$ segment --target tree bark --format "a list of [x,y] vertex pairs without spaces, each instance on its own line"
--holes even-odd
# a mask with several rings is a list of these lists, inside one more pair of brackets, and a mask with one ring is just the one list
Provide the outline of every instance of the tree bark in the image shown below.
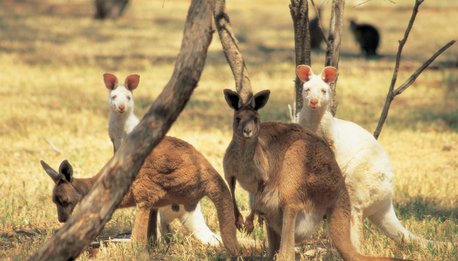
[[[291,15],[293,22],[294,33],[295,47],[295,58],[296,66],[303,64],[307,65],[311,65],[311,52],[310,33],[308,11],[308,0],[291,0],[289,7]],[[297,113],[299,113],[303,106],[303,99],[302,94],[303,84],[296,74],[295,81],[295,105],[294,109],[291,113],[291,116],[297,119]]]
[[218,32],[223,49],[226,59],[229,64],[234,77],[236,87],[236,91],[241,95],[243,101],[246,102],[252,94],[251,84],[245,62],[241,53],[238,45],[239,43],[233,32],[229,17],[226,11],[225,0],[216,0],[215,3],[214,17],[216,28]]
[[131,185],[144,161],[156,145],[161,141],[188,101],[200,78],[205,63],[208,47],[212,38],[212,23],[211,16],[214,9],[214,0],[193,0],[188,11],[181,48],[172,76],[162,92],[138,125],[127,138],[127,142],[123,143],[112,159],[106,164],[100,172],[100,177],[87,196],[83,198],[71,217],[57,233],[49,240],[29,260],[69,260],[77,257],[81,252],[100,232]]
[[[328,43],[329,43],[326,54],[325,66],[333,66],[338,68],[339,58],[340,60],[341,35],[342,29],[344,8],[345,4],[345,0],[333,0],[332,5],[332,10],[329,30],[328,39]],[[331,99],[331,103],[329,107],[332,115],[335,115],[337,109],[336,94],[336,90],[337,78],[334,83],[330,85],[332,95]]]

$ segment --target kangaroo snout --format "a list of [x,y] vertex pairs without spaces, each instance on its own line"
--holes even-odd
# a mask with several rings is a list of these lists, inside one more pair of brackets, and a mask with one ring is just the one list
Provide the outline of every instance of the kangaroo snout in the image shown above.
[[125,111],[125,104],[120,104],[118,107],[118,108],[121,113]]
[[247,127],[243,129],[243,133],[244,137],[249,138],[251,137],[253,132],[252,129],[252,128]]
[[319,107],[319,100],[316,98],[312,98],[309,102],[310,107],[314,109],[315,108]]

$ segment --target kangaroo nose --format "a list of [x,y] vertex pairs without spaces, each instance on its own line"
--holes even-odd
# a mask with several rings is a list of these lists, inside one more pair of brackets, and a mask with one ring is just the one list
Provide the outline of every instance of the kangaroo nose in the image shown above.
[[314,106],[318,104],[318,99],[315,98],[310,100],[310,104]]
[[125,105],[124,104],[120,104],[119,107],[119,108],[122,112],[125,108]]
[[249,137],[251,137],[252,131],[252,129],[250,128],[244,128],[243,132],[244,136],[248,138]]

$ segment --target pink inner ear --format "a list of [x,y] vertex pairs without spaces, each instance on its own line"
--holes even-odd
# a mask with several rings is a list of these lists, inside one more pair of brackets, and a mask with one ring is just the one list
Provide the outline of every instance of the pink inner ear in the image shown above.
[[298,65],[296,69],[296,72],[298,77],[302,82],[306,82],[306,81],[310,80],[310,77],[312,73],[312,70],[310,66],[304,65]]
[[328,66],[323,69],[322,74],[323,81],[327,83],[331,83],[335,81],[337,77],[338,73],[336,68],[331,66]]
[[136,74],[133,74],[126,77],[125,83],[126,87],[130,90],[133,90],[138,87],[140,76]]
[[104,77],[104,82],[107,88],[111,90],[113,90],[115,87],[117,83],[117,77],[114,75],[110,73],[106,73],[102,76]]

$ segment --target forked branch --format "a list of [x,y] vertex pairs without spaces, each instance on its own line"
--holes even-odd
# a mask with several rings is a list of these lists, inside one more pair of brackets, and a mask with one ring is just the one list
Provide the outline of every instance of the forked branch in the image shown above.
[[402,52],[405,44],[406,43],[418,12],[419,7],[425,0],[416,0],[415,4],[413,8],[411,16],[403,37],[399,42],[395,65],[392,79],[389,88],[383,109],[373,136],[378,139],[388,114],[391,103],[396,96],[400,94],[410,86],[414,83],[417,78],[435,59],[447,49],[455,43],[455,40],[448,43],[440,49],[429,59],[410,76],[406,82],[405,82],[399,87],[395,89],[396,82],[400,64]]
[[[339,59],[340,59],[341,36],[343,21],[343,16],[345,4],[345,0],[332,0],[332,8],[330,24],[328,38],[328,46],[326,54],[325,66],[333,66],[338,68]],[[335,115],[337,109],[336,94],[336,90],[337,78],[334,83],[331,84],[331,94],[332,92],[331,103],[329,107],[332,115]]]
[[156,145],[161,141],[188,101],[200,78],[205,63],[208,47],[212,38],[212,21],[211,17],[214,6],[214,0],[193,0],[190,6],[185,26],[182,44],[172,76],[160,95],[152,105],[139,124],[130,134],[111,160],[107,163],[99,173],[100,177],[63,227],[34,254],[29,260],[68,260],[76,258],[87,245],[98,235],[129,188],[136,176],[145,159]]
[[234,77],[235,82],[236,86],[236,90],[241,96],[244,103],[250,97],[252,93],[251,84],[245,62],[238,46],[238,41],[233,32],[229,17],[226,10],[225,0],[216,0],[215,3],[214,18],[216,26],[220,39],[226,59],[229,64]]

